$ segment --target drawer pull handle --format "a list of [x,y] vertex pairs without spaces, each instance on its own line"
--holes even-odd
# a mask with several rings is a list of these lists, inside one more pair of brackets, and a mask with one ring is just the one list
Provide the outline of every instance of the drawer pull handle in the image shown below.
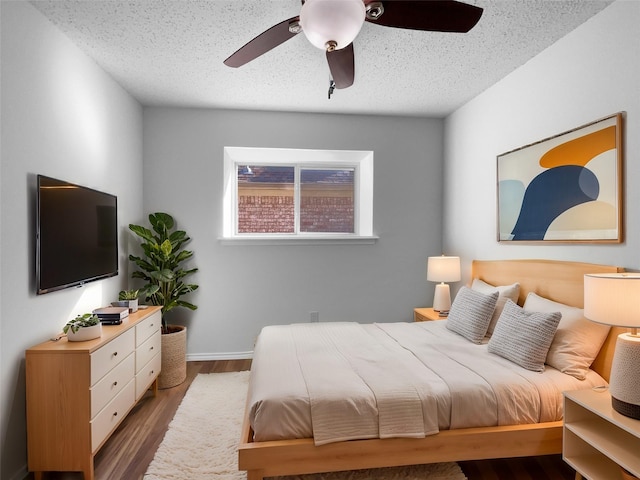
[[153,350],[155,348],[152,346],[151,345],[150,350]]
[[149,326],[153,327],[155,325],[153,323]]
[[116,381],[114,381],[113,384],[114,387],[118,385],[118,382]]
[[118,413],[117,411],[113,413],[114,418],[115,417],[119,414]]
[[152,370],[151,372],[152,376],[154,374],[154,370]]
[[115,357],[119,354],[118,353],[117,351],[113,353],[114,358]]

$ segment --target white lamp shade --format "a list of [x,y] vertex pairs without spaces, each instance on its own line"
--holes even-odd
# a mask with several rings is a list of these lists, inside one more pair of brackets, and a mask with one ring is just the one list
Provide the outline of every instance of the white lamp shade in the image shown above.
[[443,256],[438,256],[428,257],[427,274],[427,280],[437,282],[455,282],[460,281],[461,277],[460,264],[460,258],[456,256]]
[[640,273],[619,273],[617,274],[588,274],[584,276],[584,314],[586,318],[598,323],[631,328],[640,328]]
[[358,34],[365,20],[365,8],[363,0],[306,0],[301,9],[300,16],[300,24],[307,39],[316,47],[325,50],[328,42],[333,41],[337,43],[336,49],[341,49],[351,44]]

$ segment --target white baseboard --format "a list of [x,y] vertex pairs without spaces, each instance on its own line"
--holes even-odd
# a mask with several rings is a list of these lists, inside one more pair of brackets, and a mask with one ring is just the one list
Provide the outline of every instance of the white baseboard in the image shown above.
[[245,352],[235,352],[213,353],[187,354],[187,361],[199,361],[222,360],[237,360],[252,359],[253,351],[249,351]]

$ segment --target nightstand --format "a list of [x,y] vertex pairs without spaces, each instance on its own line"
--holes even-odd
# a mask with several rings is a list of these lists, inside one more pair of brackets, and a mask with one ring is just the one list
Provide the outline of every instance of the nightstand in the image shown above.
[[414,322],[426,321],[441,320],[448,318],[445,316],[440,316],[438,312],[437,312],[432,308],[414,308]]
[[576,480],[586,477],[591,480],[607,480],[621,478],[621,466],[636,476],[640,476],[640,421],[624,416],[613,410],[611,403],[611,397],[608,391],[581,390],[564,392],[563,459],[576,470]]

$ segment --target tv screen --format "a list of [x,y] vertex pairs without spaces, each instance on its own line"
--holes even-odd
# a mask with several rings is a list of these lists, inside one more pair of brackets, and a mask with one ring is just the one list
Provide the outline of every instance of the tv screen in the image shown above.
[[42,294],[113,276],[118,275],[117,208],[117,197],[113,195],[38,174],[37,181],[36,269],[37,293]]

